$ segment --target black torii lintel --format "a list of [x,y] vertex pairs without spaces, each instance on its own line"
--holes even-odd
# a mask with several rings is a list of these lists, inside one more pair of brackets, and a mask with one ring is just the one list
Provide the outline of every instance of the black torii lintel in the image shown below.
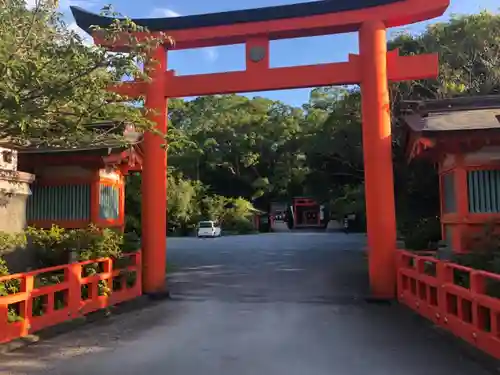
[[[404,1],[405,0],[323,0],[304,3],[240,10],[188,16],[156,18],[143,18],[131,19],[136,24],[146,28],[152,32],[156,32],[222,26],[245,23],[260,22],[294,18],[299,18],[334,13],[359,10],[372,7],[387,5]],[[70,6],[72,13],[78,26],[90,34],[92,26],[107,27],[111,24],[114,18],[102,16],[85,10],[79,7]]]

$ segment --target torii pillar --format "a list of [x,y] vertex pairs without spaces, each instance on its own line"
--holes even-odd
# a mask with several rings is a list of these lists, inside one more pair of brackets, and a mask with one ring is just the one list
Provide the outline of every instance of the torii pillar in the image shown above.
[[164,146],[165,140],[162,136],[167,133],[167,114],[168,108],[165,90],[166,84],[167,49],[161,44],[150,56],[153,61],[148,65],[150,81],[145,89],[146,95],[145,106],[148,112],[149,119],[155,123],[158,134],[149,131],[144,134],[144,148],[142,182],[141,190],[142,196],[141,214],[142,218],[142,245],[143,253],[142,257],[143,265],[142,279],[144,292],[152,296],[169,296],[166,284],[166,257],[167,203],[166,199],[167,183],[166,173],[167,169],[167,150]]
[[395,263],[396,247],[396,214],[395,210],[391,128],[387,70],[387,51],[386,28],[382,21],[368,21],[363,24],[359,33],[359,43],[361,68],[362,128],[365,180],[365,193],[369,255],[369,277],[373,296],[378,299],[388,299],[394,297],[396,281]]

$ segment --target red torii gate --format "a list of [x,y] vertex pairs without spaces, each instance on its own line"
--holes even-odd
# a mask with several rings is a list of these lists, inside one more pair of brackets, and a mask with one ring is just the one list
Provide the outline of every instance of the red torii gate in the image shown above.
[[[152,33],[165,33],[175,40],[175,49],[184,49],[245,43],[246,47],[246,71],[182,76],[176,76],[174,70],[167,71],[167,54],[165,45],[160,47],[150,56],[157,61],[149,83],[137,82],[125,83],[115,88],[128,97],[146,96],[146,107],[156,111],[151,119],[157,123],[158,130],[164,134],[167,130],[167,98],[286,89],[333,85],[360,84],[362,97],[363,138],[369,254],[369,275],[373,298],[389,299],[395,295],[396,285],[395,261],[396,233],[388,80],[393,81],[433,78],[438,75],[438,57],[434,54],[402,57],[395,51],[387,52],[386,29],[429,19],[442,15],[449,5],[449,0],[338,0],[305,3],[211,14],[159,19],[132,19],[136,24],[144,26]],[[166,236],[166,172],[167,160],[162,137],[149,133],[144,137],[144,153],[142,197],[144,292],[150,294],[165,294]],[[350,55],[347,62],[280,68],[269,68],[269,42],[273,40],[351,32],[359,31],[359,55]],[[90,32],[92,26],[107,27],[113,19],[86,12],[78,7],[71,7],[77,26]],[[127,48],[128,38],[107,46],[110,50]],[[97,44],[106,44],[98,35],[93,35]],[[140,39],[148,34],[137,33],[136,37]]]

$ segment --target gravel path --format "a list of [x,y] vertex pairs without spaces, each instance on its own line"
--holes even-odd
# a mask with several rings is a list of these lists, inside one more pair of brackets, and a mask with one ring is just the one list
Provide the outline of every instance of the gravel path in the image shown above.
[[222,375],[333,375],[447,375],[485,375],[491,373],[463,353],[450,339],[439,334],[401,306],[367,304],[363,298],[366,294],[367,277],[364,255],[365,235],[326,233],[291,232],[210,239],[169,239],[168,258],[173,270],[169,280],[173,298],[142,310],[115,316],[98,324],[90,325],[10,354],[0,357],[0,374],[101,375],[121,374]]

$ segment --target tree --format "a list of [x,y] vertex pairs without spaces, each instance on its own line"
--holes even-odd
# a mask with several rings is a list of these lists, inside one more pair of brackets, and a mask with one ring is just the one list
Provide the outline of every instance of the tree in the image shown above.
[[[249,219],[256,211],[251,202],[242,198],[230,198],[210,193],[208,187],[199,181],[185,178],[183,174],[169,166],[167,177],[168,183],[167,197],[168,201],[167,212],[169,233],[188,235],[200,220],[212,220],[223,223],[225,230],[234,230],[240,232],[246,232],[253,227]],[[141,209],[140,190],[141,178],[139,174],[127,176],[126,201],[126,232],[135,232],[141,235]]]
[[[130,50],[126,53],[108,53],[104,47],[86,45],[78,34],[69,29],[55,9],[52,1],[37,0],[34,8],[27,9],[24,0],[2,0],[0,10],[0,95],[0,139],[19,145],[40,145],[67,146],[84,143],[99,144],[111,136],[109,131],[103,132],[87,126],[98,121],[112,121],[121,127],[124,123],[132,123],[139,128],[150,129],[152,125],[146,118],[144,110],[139,106],[130,104],[129,99],[107,89],[127,77],[147,80],[147,73],[140,69],[149,51],[168,38],[162,36],[148,39],[142,43],[138,43],[130,36]],[[117,20],[107,29],[99,30],[105,38],[111,39],[130,31],[146,31],[127,19]],[[107,7],[102,12],[116,17],[111,8]]]
[[273,196],[287,194],[287,190],[295,172],[301,165],[299,147],[303,114],[302,110],[263,98],[250,99],[236,95],[203,97],[181,104],[177,101],[171,102],[170,127],[180,137],[188,140],[183,149],[169,154],[169,160],[188,178],[201,180],[219,194],[232,197],[242,196],[255,200],[266,200]]
[[304,149],[307,155],[307,160],[310,172],[307,176],[309,193],[327,201],[334,200],[343,193],[344,186],[359,185],[364,180],[363,161],[363,150],[361,136],[361,122],[360,93],[358,88],[347,89],[343,88],[330,87],[311,91],[311,101],[304,107],[308,109],[306,120],[309,124],[308,140],[304,144]]
[[168,179],[167,202],[168,202],[167,213],[169,228],[172,231],[180,230],[183,234],[187,234],[201,218],[201,212],[200,201],[204,194],[205,190],[203,185],[198,181],[183,178],[183,175],[172,168],[169,168]]
[[393,86],[392,94],[394,100],[401,98],[423,99],[434,98],[442,98],[469,95],[484,95],[500,93],[500,15],[487,12],[482,12],[478,14],[454,16],[447,22],[443,22],[430,25],[424,33],[415,36],[404,33],[398,36],[389,42],[389,49],[399,48],[402,55],[406,55],[435,52],[439,54],[440,67],[438,80],[424,80],[400,83]]

